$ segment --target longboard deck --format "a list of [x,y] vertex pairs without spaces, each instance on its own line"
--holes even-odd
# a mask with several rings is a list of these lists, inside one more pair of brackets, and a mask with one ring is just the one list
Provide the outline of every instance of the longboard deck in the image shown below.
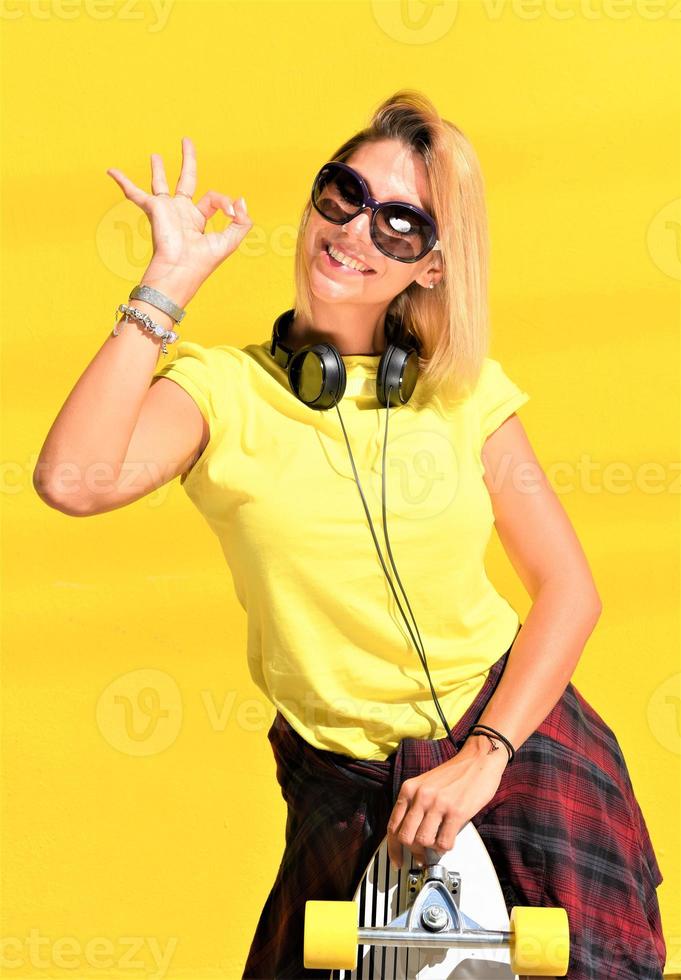
[[[356,970],[333,970],[330,974],[331,980],[453,980],[519,980],[510,968],[510,954],[508,948],[432,949],[359,945]],[[486,848],[474,825],[469,821],[458,834],[453,848],[441,856],[439,862],[446,870],[460,874],[459,909],[463,916],[471,920],[467,926],[498,930],[509,930],[509,917],[497,875]],[[393,920],[407,909],[409,896],[409,870],[416,865],[408,848],[403,847],[403,864],[399,871],[392,867],[388,858],[387,841],[385,837],[376,850],[353,898],[359,905],[359,926],[382,926]]]

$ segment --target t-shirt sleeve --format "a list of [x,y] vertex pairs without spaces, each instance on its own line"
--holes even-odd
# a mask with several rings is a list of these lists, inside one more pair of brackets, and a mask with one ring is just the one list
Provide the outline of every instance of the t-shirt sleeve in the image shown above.
[[[175,355],[172,360],[157,367],[152,378],[166,377],[180,385],[193,399],[208,424],[210,432],[209,441],[201,457],[187,473],[182,473],[180,482],[182,486],[206,460],[211,454],[218,440],[218,433],[224,435],[226,417],[222,406],[220,386],[225,384],[224,372],[231,362],[230,358],[221,353],[221,348],[205,347],[193,341],[177,342]],[[233,411],[228,417],[233,420]]]
[[170,361],[161,365],[154,373],[154,377],[168,377],[184,388],[196,403],[202,414],[210,426],[214,418],[214,411],[212,401],[212,383],[213,367],[210,349],[191,341],[177,342],[176,356]]
[[507,418],[529,400],[530,396],[507,376],[499,361],[488,357],[484,360],[474,397],[479,425],[479,447],[482,448],[486,439]]

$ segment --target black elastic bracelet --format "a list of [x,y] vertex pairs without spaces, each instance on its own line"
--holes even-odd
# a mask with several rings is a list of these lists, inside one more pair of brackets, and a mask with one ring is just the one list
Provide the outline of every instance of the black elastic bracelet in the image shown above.
[[[502,741],[506,748],[509,756],[508,762],[512,761],[515,754],[515,750],[508,739],[490,726],[482,724],[474,724],[468,731],[467,736],[474,734],[486,734],[490,732]],[[481,729],[481,731],[476,733],[476,729]]]

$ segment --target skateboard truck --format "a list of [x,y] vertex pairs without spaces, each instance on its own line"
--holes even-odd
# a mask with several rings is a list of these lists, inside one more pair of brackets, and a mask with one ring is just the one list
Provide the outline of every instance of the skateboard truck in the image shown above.
[[431,863],[419,868],[411,868],[408,873],[408,906],[404,911],[385,926],[357,927],[358,942],[378,946],[395,946],[427,948],[449,948],[454,946],[487,947],[509,944],[511,932],[485,929],[459,911],[461,877],[455,872],[449,872],[440,863]]
[[358,907],[355,902],[307,900],[305,912],[304,966],[308,968],[333,969],[356,969],[358,946],[417,948],[423,950],[509,947],[511,968],[515,974],[530,976],[566,976],[569,952],[569,934],[567,912],[561,907],[512,907],[509,930],[487,929],[460,910],[461,876],[440,864],[436,852],[427,853],[425,866],[409,869],[407,875],[407,907],[384,926],[358,926]]

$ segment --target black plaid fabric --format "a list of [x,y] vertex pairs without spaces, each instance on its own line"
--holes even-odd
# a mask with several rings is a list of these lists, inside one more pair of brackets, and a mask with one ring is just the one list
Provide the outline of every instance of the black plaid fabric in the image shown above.
[[[495,796],[472,819],[494,862],[509,912],[513,905],[562,906],[569,915],[571,949],[567,976],[572,980],[661,980],[666,954],[656,889],[663,880],[643,816],[636,800],[624,757],[612,731],[571,683],[542,724],[519,748],[513,761],[506,768]],[[359,760],[310,746],[278,712],[268,735],[276,762],[278,782],[287,805],[286,844],[278,874],[260,917],[242,977],[252,980],[329,977],[329,972],[303,968],[303,924],[307,899],[351,900],[369,859],[382,839],[402,781],[439,765],[456,753],[448,738],[433,740],[405,738],[386,761]],[[456,740],[479,718],[503,671],[510,649],[496,662],[477,698],[452,730]]]

